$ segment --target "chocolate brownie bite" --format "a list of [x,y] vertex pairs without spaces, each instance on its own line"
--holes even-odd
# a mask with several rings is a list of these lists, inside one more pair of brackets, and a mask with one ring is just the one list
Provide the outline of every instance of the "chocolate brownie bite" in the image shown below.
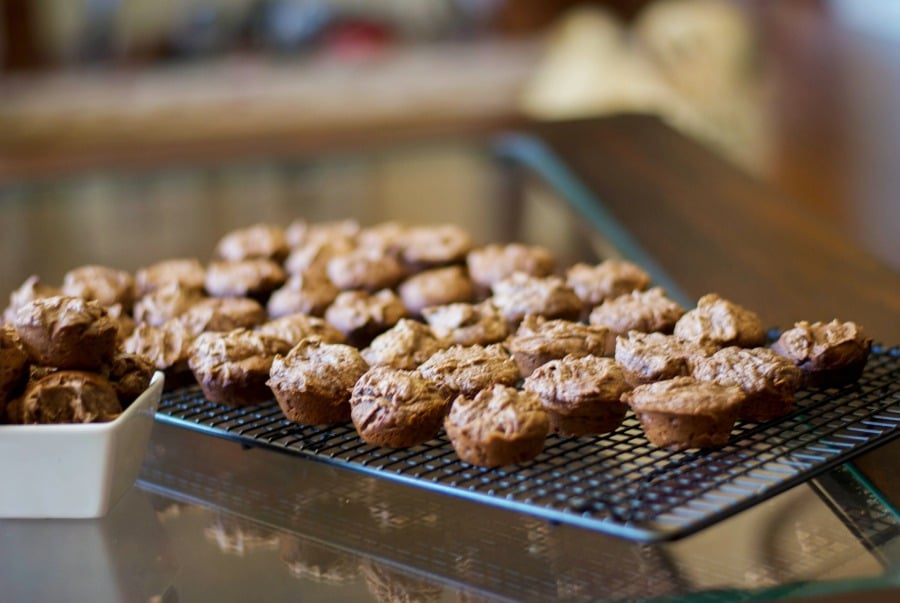
[[675,326],[674,334],[683,339],[703,344],[711,343],[721,347],[733,346],[744,347],[759,347],[765,343],[765,330],[758,315],[754,312],[715,294],[707,294],[700,298],[696,308],[689,311],[680,318]]
[[73,296],[95,301],[106,307],[119,303],[127,312],[131,312],[135,298],[135,292],[134,279],[129,272],[105,266],[87,265],[70,270],[64,276],[61,291],[63,295]]
[[194,341],[188,363],[206,398],[212,402],[234,406],[243,406],[261,403],[271,398],[272,394],[266,383],[269,377],[269,372],[276,355],[287,353],[291,347],[281,339],[267,336],[248,329],[240,328],[228,332],[202,333]]
[[322,316],[327,308],[334,300],[340,292],[339,288],[330,281],[323,271],[311,269],[304,272],[291,275],[283,286],[272,293],[267,302],[266,307],[269,315],[274,318],[299,313],[318,316]]
[[592,308],[597,306],[607,299],[612,299],[636,291],[646,290],[650,283],[650,277],[645,271],[635,264],[624,260],[608,259],[594,266],[586,263],[577,263],[566,270],[566,282],[576,293],[584,304],[586,318]]
[[297,219],[290,223],[285,230],[285,240],[292,249],[313,243],[339,240],[354,241],[361,229],[359,223],[354,220],[346,220],[319,222],[312,222],[302,219]]
[[783,332],[776,342],[771,346],[773,350],[796,365],[801,371],[804,385],[814,387],[836,387],[858,380],[866,364],[873,341],[865,335],[862,328],[854,322],[844,322],[833,320],[828,323],[803,321],[796,323],[793,328]]
[[399,285],[398,292],[409,312],[415,316],[420,316],[425,308],[456,303],[463,303],[473,301],[475,294],[474,286],[465,269],[459,266],[449,266],[451,267],[437,268],[423,271],[410,277]]
[[123,342],[122,347],[124,352],[140,356],[146,359],[155,369],[163,371],[165,375],[165,389],[170,390],[191,383],[193,376],[188,365],[195,334],[179,321],[171,321],[158,327],[147,324],[139,324],[131,335]]
[[510,332],[509,327],[496,308],[488,300],[477,304],[465,303],[454,303],[441,306],[431,306],[423,309],[423,316],[438,337],[451,343],[466,346],[478,344],[483,345],[502,342],[506,339]]
[[549,276],[555,268],[555,259],[551,251],[541,246],[531,246],[517,243],[491,244],[473,250],[467,254],[466,261],[470,276],[475,284],[484,292],[490,291],[494,284],[510,276],[514,273],[520,272],[537,277]]
[[500,314],[512,328],[516,328],[526,315],[534,315],[557,319],[577,320],[581,314],[582,306],[581,301],[572,289],[568,287],[562,279],[556,276],[538,277],[519,272],[497,282],[493,285],[491,302],[498,310]]
[[4,311],[3,320],[6,324],[13,324],[15,320],[15,315],[21,307],[36,299],[58,296],[62,294],[59,288],[49,286],[42,283],[37,275],[32,275],[25,280],[24,283],[11,293],[9,304]]
[[371,247],[361,247],[348,252],[338,255],[328,261],[326,268],[328,278],[341,290],[348,290],[361,289],[371,292],[393,287],[403,280],[407,275],[407,270],[394,254],[381,248]]
[[14,392],[28,378],[29,358],[25,351],[13,326],[9,325],[0,325],[0,420],[3,415],[3,408]]
[[268,318],[265,308],[256,300],[243,297],[224,297],[222,298],[202,298],[173,320],[182,323],[194,335],[210,331],[219,332],[230,331],[237,328],[253,328],[265,322]]
[[473,397],[461,395],[455,399],[444,422],[446,432],[454,449],[461,460],[467,463],[487,467],[495,467],[526,462],[534,458],[542,451],[550,425],[548,415],[536,394],[501,385],[496,385],[492,388],[481,391]]
[[740,348],[732,346],[719,350],[708,357],[698,361],[692,372],[693,378],[726,386],[737,386],[745,393],[745,398],[740,407],[738,418],[750,421],[765,422],[789,413],[793,407],[794,395],[800,384],[801,377],[799,369],[790,361],[767,348]]
[[514,334],[505,343],[525,378],[540,366],[550,361],[571,355],[572,357],[588,355],[609,356],[613,351],[608,329],[560,319],[546,319],[539,316],[527,315]]
[[97,373],[72,370],[65,370],[52,373],[35,382],[29,384],[24,394],[16,403],[17,407],[14,413],[16,422],[26,424],[84,423],[106,422],[113,420],[121,413],[122,409],[113,386],[107,379]]
[[349,400],[354,386],[358,380],[369,368],[357,349],[343,344],[329,344],[313,337],[302,340],[286,355],[276,357],[271,368],[268,384],[288,421],[304,425],[317,425],[343,423],[349,421],[351,417]]
[[205,267],[197,258],[173,258],[171,259],[163,260],[139,269],[135,274],[135,282],[136,294],[138,298],[145,296],[162,287],[174,284],[183,289],[202,292],[205,284]]
[[206,291],[213,297],[248,297],[263,301],[275,290],[283,285],[287,278],[287,274],[279,264],[269,259],[249,259],[237,261],[215,261],[210,263],[207,269],[204,283]]
[[674,450],[720,447],[727,443],[745,395],[740,388],[699,381],[691,377],[685,376],[643,385],[622,394],[622,400],[628,404],[639,419],[645,435],[650,442],[657,446]]
[[326,311],[325,319],[345,335],[349,344],[361,348],[365,347],[378,335],[396,324],[400,319],[408,316],[407,310],[398,295],[391,290],[385,289],[372,294],[362,291],[347,291],[340,294]]
[[285,270],[290,274],[299,274],[310,270],[326,274],[328,262],[333,258],[350,252],[358,247],[354,240],[346,238],[337,238],[335,239],[312,240],[300,246],[293,248],[284,263]]
[[474,242],[470,234],[459,226],[449,224],[435,225],[415,226],[408,229],[403,239],[401,254],[402,260],[413,272],[433,267],[461,263],[465,261],[467,254],[474,248]]
[[300,313],[284,316],[270,320],[256,327],[257,331],[263,334],[281,339],[293,346],[308,337],[316,337],[327,343],[346,343],[346,338],[342,333],[323,319]]
[[614,360],[590,355],[569,356],[551,361],[541,366],[525,379],[523,389],[537,394],[549,415],[551,430],[562,435],[575,436],[604,433],[615,430],[621,423],[627,411],[627,405],[620,401],[620,396],[631,389],[622,369]]
[[374,338],[370,345],[360,353],[370,366],[389,366],[400,369],[412,370],[427,360],[431,355],[447,346],[432,331],[428,325],[409,319],[401,319],[397,324]]
[[14,325],[25,350],[37,364],[73,369],[97,369],[110,360],[115,353],[118,328],[105,309],[97,302],[69,296],[57,296],[37,299],[20,308],[16,315]]
[[156,369],[148,359],[141,355],[124,352],[118,352],[113,358],[110,364],[103,369],[103,374],[114,387],[119,401],[123,409],[127,407],[148,388]]
[[106,308],[109,317],[113,320],[117,327],[117,343],[121,343],[125,339],[133,332],[136,325],[136,322],[130,313],[126,312],[124,308],[119,304],[115,304]]
[[628,382],[634,386],[669,379],[680,376],[689,376],[695,363],[715,351],[714,347],[708,348],[696,343],[682,340],[674,336],[660,333],[646,333],[638,331],[632,331],[617,337],[614,357],[624,370]]
[[486,346],[477,345],[467,346],[454,345],[446,349],[438,351],[416,369],[425,377],[430,380],[449,398],[462,394],[472,397],[482,390],[489,389],[497,384],[513,386],[517,384],[521,377],[518,367],[504,347],[498,343]]
[[399,256],[406,242],[409,226],[396,221],[386,221],[362,229],[356,236],[357,245],[362,248],[367,248],[379,250],[386,253],[391,253]]
[[159,286],[137,300],[134,306],[133,315],[136,322],[155,326],[159,326],[183,314],[204,298],[200,289],[185,286],[176,281],[172,281]]
[[644,291],[636,291],[607,300],[592,310],[589,316],[589,324],[606,327],[617,336],[630,331],[672,333],[676,323],[685,313],[684,308],[668,297],[663,289],[657,287]]
[[238,261],[250,259],[268,259],[280,263],[287,257],[289,249],[284,230],[281,226],[269,224],[256,224],[251,226],[235,230],[227,234],[219,240],[215,247],[214,252],[215,257],[228,261]]
[[416,372],[387,366],[379,366],[369,369],[355,384],[350,399],[351,419],[360,437],[369,444],[393,448],[403,448],[417,445],[436,437],[451,402],[434,385]]

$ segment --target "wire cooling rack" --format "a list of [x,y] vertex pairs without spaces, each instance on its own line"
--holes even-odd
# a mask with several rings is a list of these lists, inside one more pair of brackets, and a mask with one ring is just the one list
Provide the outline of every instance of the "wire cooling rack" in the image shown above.
[[285,420],[275,401],[237,409],[208,402],[197,385],[163,395],[157,420],[256,446],[267,447],[432,490],[636,540],[648,542],[680,538],[733,515],[900,435],[900,349],[875,346],[861,380],[846,387],[799,391],[792,414],[769,423],[738,422],[727,445],[718,450],[677,452],[660,449],[648,443],[637,420],[630,414],[614,433],[573,439],[550,435],[543,451],[535,460],[517,466],[489,469],[461,463],[444,434],[422,445],[399,450],[374,447],[362,441],[351,424],[327,427],[298,426]]

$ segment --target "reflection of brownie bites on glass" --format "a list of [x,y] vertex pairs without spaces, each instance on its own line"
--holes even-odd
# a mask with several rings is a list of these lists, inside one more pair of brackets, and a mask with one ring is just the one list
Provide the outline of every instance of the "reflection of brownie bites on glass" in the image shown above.
[[14,322],[16,313],[21,307],[36,299],[57,296],[62,292],[57,288],[42,284],[38,276],[32,275],[26,279],[26,281],[10,294],[10,301],[3,315],[3,322],[10,324]]
[[567,356],[549,362],[540,367],[525,379],[523,388],[538,395],[544,407],[549,413],[551,428],[554,432],[572,436],[604,433],[617,429],[625,415],[628,406],[620,400],[621,395],[631,389],[625,378],[623,370],[612,359],[593,356]]
[[119,352],[114,357],[109,365],[102,372],[113,386],[115,390],[120,403],[123,408],[129,405],[148,388],[151,380],[156,369],[146,357],[136,354],[124,352]]
[[566,271],[566,282],[574,290],[587,308],[593,308],[607,299],[611,299],[635,291],[643,291],[650,285],[650,276],[642,269],[629,261],[609,259],[599,264],[591,265],[584,263],[579,263],[572,266]]
[[351,418],[361,438],[368,443],[378,446],[397,448],[414,446],[432,439],[438,432],[450,403],[432,383],[416,372],[385,366],[369,369],[355,384],[350,400]]
[[280,263],[286,258],[289,250],[284,231],[280,226],[265,224],[258,224],[232,231],[220,239],[216,245],[214,252],[216,257],[228,261],[239,261],[249,259],[270,259]]
[[473,396],[483,389],[487,389],[496,384],[515,385],[521,377],[518,367],[503,346],[499,344],[493,344],[484,347],[480,345],[466,346],[455,345],[435,353],[418,367],[418,371],[424,376],[434,382],[447,397],[452,398],[459,394]]
[[581,312],[581,302],[573,290],[567,286],[561,278],[555,276],[543,277],[536,277],[521,273],[514,274],[494,284],[491,301],[512,329],[527,315],[531,315],[572,320],[577,320]]
[[205,289],[212,297],[249,297],[261,300],[265,300],[272,292],[284,284],[287,276],[283,268],[276,262],[266,259],[250,259],[237,261],[221,261],[211,262],[207,268],[205,280]]
[[441,586],[418,577],[393,570],[369,560],[360,563],[360,571],[365,579],[367,588],[375,601],[379,603],[397,603],[401,602],[416,603],[439,603],[442,599],[442,590]]
[[228,331],[238,328],[254,328],[267,320],[267,314],[264,307],[254,299],[242,297],[227,297],[223,298],[203,298],[191,306],[174,320],[183,324],[195,335],[209,331]]
[[272,293],[266,304],[267,311],[271,317],[279,317],[299,313],[322,316],[327,308],[334,300],[340,291],[321,270],[308,270],[302,273],[292,275],[283,286]]
[[661,288],[656,287],[645,291],[637,291],[607,300],[593,310],[589,317],[590,324],[608,327],[615,335],[624,334],[631,331],[671,333],[676,323],[686,310],[669,298]]
[[407,274],[406,269],[392,252],[373,247],[361,247],[348,252],[338,255],[328,261],[326,269],[328,278],[340,289],[344,290],[361,289],[371,292],[386,288],[395,287]]
[[0,421],[4,413],[2,411],[3,407],[12,394],[23,382],[27,378],[28,372],[29,358],[23,347],[15,330],[11,325],[0,325]]
[[105,307],[120,303],[127,312],[131,312],[135,297],[134,279],[128,271],[102,266],[89,265],[76,268],[67,272],[64,276],[62,288],[62,294],[96,301]]
[[398,292],[405,305],[411,314],[418,316],[427,307],[457,303],[470,302],[474,297],[474,287],[464,268],[457,266],[431,269],[412,276],[399,285]]
[[25,349],[38,364],[63,368],[97,369],[112,358],[115,351],[118,327],[99,303],[76,297],[57,296],[34,300],[17,311],[14,324]]
[[422,270],[429,267],[446,265],[464,262],[467,254],[472,250],[474,243],[470,234],[458,226],[450,224],[442,225],[411,226],[403,236],[401,255],[405,264],[414,270]]
[[138,355],[147,359],[157,369],[165,372],[165,389],[173,389],[190,381],[192,375],[188,365],[188,361],[195,336],[186,326],[177,321],[171,321],[159,327],[155,327],[147,324],[138,324],[134,332],[124,341],[122,348],[125,352]]
[[789,361],[768,348],[740,348],[732,346],[720,350],[709,357],[699,361],[693,370],[693,375],[696,379],[741,388],[746,396],[738,415],[741,419],[759,422],[766,421],[788,414],[793,406],[794,395],[800,384],[800,370]]
[[517,364],[523,376],[527,377],[538,367],[547,362],[570,355],[579,356],[590,354],[597,356],[610,355],[612,351],[608,329],[560,319],[548,319],[528,314],[514,334],[510,336],[506,344]]
[[406,309],[399,297],[393,291],[385,289],[372,294],[361,291],[347,291],[340,294],[326,311],[325,319],[345,335],[349,344],[358,347],[364,347],[370,343],[375,336],[388,329],[407,315]]
[[266,322],[256,328],[258,332],[284,340],[292,346],[297,344],[306,337],[316,337],[327,343],[343,343],[347,340],[342,333],[323,319],[299,313],[274,319]]
[[549,418],[537,395],[530,392],[520,392],[513,388],[496,384],[492,389],[485,389],[472,398],[462,395],[455,399],[444,422],[446,432],[458,456],[465,462],[479,466],[494,467],[525,462],[532,459],[542,451],[549,428]]
[[337,585],[350,583],[356,580],[358,573],[358,564],[355,557],[349,553],[320,544],[310,540],[289,534],[280,534],[280,558],[292,576],[304,580],[312,580],[319,583]]
[[35,382],[29,384],[17,405],[16,419],[23,424],[74,423],[106,422],[115,419],[122,411],[114,387],[103,376],[90,372],[66,370],[52,373]]
[[677,377],[673,379],[642,385],[622,395],[622,400],[628,403],[640,421],[646,437],[654,445],[675,450],[716,447],[726,444],[737,417],[744,395],[740,388],[698,381],[690,377]]
[[213,402],[235,406],[258,404],[273,397],[266,384],[273,361],[277,354],[287,353],[290,347],[285,341],[242,328],[222,333],[202,333],[193,342],[189,365],[196,379],[201,386],[207,399]]
[[446,346],[438,339],[427,325],[410,319],[401,319],[398,323],[383,333],[374,338],[370,345],[361,352],[364,358],[370,366],[390,366],[400,369],[412,370],[425,361],[436,352]]
[[177,282],[173,281],[158,287],[137,300],[134,306],[134,317],[136,322],[159,326],[170,320],[183,314],[203,298],[202,292],[197,289],[185,287]]
[[793,328],[784,332],[772,346],[773,350],[796,365],[801,371],[805,385],[817,387],[839,386],[859,379],[867,361],[871,348],[872,340],[865,336],[861,327],[853,322],[842,322],[834,320],[828,323],[818,322],[812,323],[802,321],[795,324]]
[[549,250],[540,246],[529,246],[517,243],[508,244],[492,244],[472,250],[467,256],[467,264],[471,278],[477,286],[486,291],[491,289],[495,283],[508,277],[517,272],[522,272],[529,275],[538,277],[547,276],[553,272],[555,265],[555,258]]
[[285,416],[289,421],[300,424],[314,425],[342,423],[350,420],[350,396],[356,382],[369,368],[357,349],[343,344],[327,344],[315,338],[301,340],[286,356],[278,355],[272,365],[268,383]]
[[674,336],[660,333],[646,333],[638,331],[631,331],[624,335],[618,336],[616,340],[615,359],[625,370],[626,377],[632,385],[636,385],[669,379],[679,376],[689,376],[694,363],[712,352],[698,344],[682,340]]
[[680,318],[675,326],[674,334],[683,339],[700,343],[710,343],[723,347],[732,345],[742,347],[757,347],[763,345],[765,338],[765,331],[759,316],[755,313],[739,305],[724,299],[715,294],[707,294],[699,299],[697,307]]
[[142,297],[161,287],[174,283],[185,289],[203,292],[205,281],[205,268],[197,258],[175,258],[158,262],[138,270],[135,275],[135,284],[137,297]]
[[466,346],[478,344],[485,345],[501,342],[506,339],[509,333],[509,327],[497,310],[488,300],[479,304],[459,303],[428,307],[423,310],[423,315],[434,333],[440,338],[456,344]]

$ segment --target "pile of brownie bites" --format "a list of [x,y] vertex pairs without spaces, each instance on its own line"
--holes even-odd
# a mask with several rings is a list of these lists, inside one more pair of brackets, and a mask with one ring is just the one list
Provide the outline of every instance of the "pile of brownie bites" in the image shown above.
[[352,221],[314,223],[298,220],[285,227],[259,224],[229,233],[216,244],[212,260],[170,259],[144,267],[134,274],[109,267],[85,266],[70,270],[57,290],[32,277],[11,295],[0,336],[0,410],[8,423],[109,420],[146,386],[153,370],[163,370],[170,390],[196,381],[210,401],[227,405],[257,404],[275,397],[287,419],[298,424],[325,425],[352,421],[362,440],[381,447],[410,447],[433,439],[443,428],[461,460],[486,467],[523,462],[539,454],[550,431],[571,437],[616,430],[630,406],[652,444],[677,449],[723,446],[736,420],[769,421],[790,411],[797,388],[837,385],[859,378],[872,345],[854,322],[798,323],[770,347],[764,347],[765,333],[758,315],[715,294],[704,295],[690,311],[671,299],[637,265],[615,260],[560,268],[547,248],[514,243],[477,246],[468,232],[454,225],[409,226],[391,222],[364,228]]

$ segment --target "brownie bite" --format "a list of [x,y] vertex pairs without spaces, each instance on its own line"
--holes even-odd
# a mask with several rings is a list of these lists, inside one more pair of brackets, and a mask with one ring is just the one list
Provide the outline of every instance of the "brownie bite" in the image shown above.
[[351,418],[356,429],[362,439],[372,445],[396,448],[410,447],[427,441],[437,436],[450,403],[434,385],[416,372],[380,365],[369,370],[356,382],[350,398]]
[[362,291],[347,291],[340,294],[326,311],[325,319],[345,335],[349,344],[361,348],[365,347],[378,335],[396,324],[400,319],[408,316],[407,310],[398,295],[391,290],[385,289],[372,294]]
[[513,386],[520,380],[521,375],[515,362],[503,346],[499,344],[485,346],[478,345],[468,346],[455,345],[435,353],[417,368],[424,377],[430,380],[450,399],[459,394],[474,396],[482,390],[490,388],[497,384]]
[[468,346],[477,344],[484,345],[501,342],[506,339],[510,332],[508,324],[495,308],[489,301],[485,301],[477,304],[463,303],[454,303],[441,306],[433,306],[423,309],[423,316],[436,336],[453,344]]
[[740,407],[738,418],[745,420],[759,422],[768,421],[786,414],[792,410],[795,392],[799,388],[801,379],[800,370],[790,361],[767,348],[740,348],[732,346],[720,350],[708,357],[698,361],[692,373],[696,379],[721,385],[738,387],[745,393],[745,398]]
[[490,244],[473,250],[467,254],[466,260],[469,273],[474,283],[485,293],[491,290],[494,284],[510,276],[514,273],[520,272],[537,277],[549,276],[554,270],[556,261],[551,251],[544,247],[534,245],[530,246],[518,243],[508,244]]
[[134,306],[133,316],[136,322],[155,326],[159,326],[185,313],[193,306],[204,299],[202,290],[184,286],[175,280],[157,287],[138,299]]
[[15,402],[16,408],[12,414],[18,424],[85,423],[105,422],[113,420],[121,413],[122,409],[113,385],[105,378],[97,373],[72,370],[64,370],[51,373],[37,381],[29,383],[24,394]]
[[138,324],[134,332],[123,342],[122,348],[124,352],[137,355],[146,359],[155,369],[163,371],[165,375],[165,389],[170,390],[191,382],[193,376],[188,364],[195,335],[183,324],[177,321],[171,321],[158,327],[147,324]]
[[120,304],[126,312],[131,312],[135,298],[135,288],[133,276],[126,271],[104,266],[88,265],[69,270],[64,276],[61,291],[63,295],[73,296],[95,301],[106,307],[116,304]]
[[357,349],[343,344],[329,344],[315,338],[306,338],[299,343],[286,355],[276,357],[271,368],[268,383],[286,418],[292,422],[305,425],[316,425],[342,423],[350,420],[350,396],[356,382],[369,368]]
[[25,351],[13,326],[9,325],[0,325],[0,421],[3,416],[3,408],[14,392],[28,378],[29,358]]
[[328,262],[333,258],[350,252],[357,248],[355,241],[347,238],[321,239],[317,238],[301,245],[293,248],[284,263],[285,270],[290,274],[299,274],[309,271],[319,272],[326,275]]
[[267,259],[281,262],[287,257],[289,250],[283,227],[270,224],[256,224],[251,226],[235,230],[227,234],[219,240],[214,249],[215,257],[228,261],[238,261],[250,259]]
[[560,319],[546,319],[539,316],[527,315],[514,334],[505,343],[525,378],[540,366],[552,360],[562,358],[569,355],[573,357],[586,355],[609,356],[613,351],[608,329]]
[[797,366],[801,371],[804,385],[815,387],[836,387],[858,380],[864,370],[872,345],[872,340],[865,335],[862,328],[854,322],[844,322],[833,320],[827,323],[803,321],[796,323],[793,328],[783,332],[776,342],[771,346],[773,350]]
[[605,433],[614,430],[622,423],[628,406],[620,400],[622,394],[631,389],[620,366],[613,359],[582,355],[553,360],[541,366],[525,379],[523,389],[537,394],[549,415],[551,430],[562,435],[575,436]]
[[174,283],[184,289],[202,292],[204,288],[206,270],[202,263],[196,258],[174,258],[160,261],[140,269],[135,274],[135,280],[136,296],[142,297],[160,288]]
[[222,298],[203,298],[192,305],[184,312],[173,319],[187,327],[189,331],[195,335],[205,332],[213,331],[218,332],[230,331],[237,328],[254,328],[267,320],[267,314],[265,308],[256,300],[244,297],[224,297]]
[[394,287],[406,277],[408,273],[406,269],[394,253],[382,248],[374,247],[362,247],[337,255],[328,261],[326,271],[328,277],[340,290],[349,290],[360,289],[371,292]]
[[680,376],[689,376],[695,363],[715,351],[714,347],[705,347],[693,342],[682,340],[674,336],[660,333],[646,333],[638,331],[631,331],[616,338],[615,359],[624,369],[627,380],[634,386],[673,378]]
[[411,315],[420,316],[425,308],[456,303],[463,303],[472,301],[476,293],[472,282],[464,268],[460,266],[449,266],[449,267],[430,269],[411,276],[399,285],[398,292],[401,298]]
[[675,326],[674,334],[683,339],[703,344],[711,343],[720,347],[734,346],[743,347],[759,347],[765,343],[765,330],[758,315],[754,312],[715,294],[707,294],[699,299],[697,307],[684,314]]
[[266,307],[269,315],[274,318],[299,313],[317,316],[322,316],[327,308],[336,298],[340,291],[321,270],[310,269],[301,273],[291,275],[283,286],[272,293],[267,302]]
[[565,275],[567,285],[573,289],[582,301],[587,312],[607,299],[612,299],[636,291],[646,290],[650,283],[650,277],[645,271],[635,264],[624,260],[608,259],[595,265],[584,263],[578,263],[568,268]]
[[210,332],[200,334],[194,341],[188,361],[190,368],[208,400],[217,403],[233,406],[243,406],[261,403],[271,398],[272,394],[266,384],[273,361],[277,354],[287,353],[290,349],[289,345],[281,339],[267,336],[248,329],[241,328],[226,332]]
[[589,316],[590,324],[609,328],[614,335],[621,335],[631,331],[672,333],[676,323],[685,312],[684,308],[668,297],[662,288],[657,287],[644,291],[635,291],[607,300],[592,310]]
[[345,343],[346,339],[342,333],[323,319],[300,313],[284,316],[270,320],[256,327],[257,331],[263,334],[281,339],[293,346],[307,337],[316,337],[327,343]]
[[147,358],[141,355],[124,352],[118,352],[107,367],[103,369],[103,374],[114,387],[119,401],[123,409],[129,405],[148,388],[156,369]]
[[36,299],[58,296],[62,294],[59,288],[53,287],[43,284],[38,276],[32,275],[27,278],[19,287],[10,294],[10,300],[9,305],[4,309],[3,320],[6,324],[13,324],[15,320],[15,315],[21,307]]
[[726,444],[745,396],[740,388],[699,381],[691,377],[684,376],[639,386],[623,394],[621,399],[629,405],[641,423],[645,436],[654,445],[675,450],[719,447]]
[[398,323],[383,333],[374,338],[370,345],[360,353],[370,366],[389,366],[400,369],[412,370],[424,362],[436,352],[446,347],[443,341],[438,338],[427,325],[410,319],[401,319]]
[[581,301],[572,289],[568,287],[562,279],[556,276],[538,277],[518,272],[493,284],[491,302],[498,310],[500,314],[512,328],[516,328],[526,315],[532,315],[571,320],[578,320],[582,309]]
[[353,242],[361,229],[357,221],[348,219],[335,221],[311,222],[304,219],[297,219],[290,223],[285,230],[285,238],[289,246],[294,249],[305,245],[338,240]]
[[401,253],[402,261],[413,271],[424,270],[431,267],[461,263],[465,262],[466,256],[474,248],[474,242],[470,234],[460,227],[452,224],[413,226],[407,230],[403,238]]
[[548,415],[536,394],[501,385],[496,385],[492,388],[481,391],[473,397],[461,395],[455,399],[444,422],[446,432],[454,449],[461,460],[467,463],[487,467],[495,467],[526,462],[534,458],[542,451],[550,425]]
[[213,261],[208,266],[204,282],[206,291],[213,297],[248,297],[264,301],[275,290],[282,286],[287,278],[287,274],[279,264],[269,259],[248,259],[236,261]]

